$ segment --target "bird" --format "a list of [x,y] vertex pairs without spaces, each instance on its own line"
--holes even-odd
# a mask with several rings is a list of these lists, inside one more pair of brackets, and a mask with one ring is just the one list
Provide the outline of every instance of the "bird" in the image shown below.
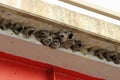
[[62,48],[66,48],[67,49],[71,47],[74,43],[73,37],[74,35],[72,31],[65,31],[63,30],[56,33],[56,34],[58,38],[60,41],[60,47]]
[[50,32],[46,30],[38,30],[40,31],[36,31],[34,35],[35,35],[36,39],[43,44],[47,46],[48,46],[52,43],[53,39],[53,37],[52,37]]
[[37,30],[33,27],[31,26],[24,26],[24,31],[23,29],[22,33],[25,38],[29,38],[32,34],[35,34],[33,33]]
[[56,49],[60,47],[60,40],[56,34],[57,33],[51,32],[50,35],[52,37],[52,41],[50,45],[49,46],[54,49]]
[[35,32],[34,35],[36,39],[40,42],[42,41],[40,40],[42,40],[50,35],[50,32],[46,30],[39,30]]
[[51,44],[50,45],[51,48],[56,49],[60,47],[60,40],[56,38],[53,38],[53,40]]
[[17,35],[23,31],[24,30],[24,26],[20,23],[15,23],[11,26],[11,30]]
[[49,46],[52,42],[53,41],[53,37],[52,36],[48,36],[43,39],[41,39],[42,44],[47,45],[45,46]]
[[63,42],[64,42],[73,38],[73,33],[70,31],[60,31],[56,34],[62,43]]

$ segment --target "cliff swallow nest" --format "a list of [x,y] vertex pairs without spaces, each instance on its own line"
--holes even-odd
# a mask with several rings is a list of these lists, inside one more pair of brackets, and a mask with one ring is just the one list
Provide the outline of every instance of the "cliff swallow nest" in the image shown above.
[[77,51],[83,53],[84,55],[91,54],[92,54],[97,57],[101,59],[101,60],[105,59],[109,62],[112,61],[116,64],[120,64],[120,53],[116,52],[117,51],[112,51],[98,47],[99,46],[86,47],[86,44],[84,43],[80,40],[74,39],[74,33],[71,31],[66,31],[64,30],[56,32],[51,32],[47,30],[41,30],[34,28],[36,27],[25,25],[19,22],[14,22],[11,20],[7,20],[3,18],[0,18],[0,29],[4,30],[8,30],[9,29],[13,31],[16,35],[19,35],[21,32],[25,38],[29,38],[30,36],[34,35],[37,40],[43,44],[43,45],[48,46],[54,49],[59,48],[72,49],[73,52]]

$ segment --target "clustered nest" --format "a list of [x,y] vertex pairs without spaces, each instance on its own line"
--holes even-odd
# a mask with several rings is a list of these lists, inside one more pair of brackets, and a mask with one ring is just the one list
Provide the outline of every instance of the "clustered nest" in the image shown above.
[[32,26],[28,26],[21,24],[23,23],[18,22],[14,22],[10,20],[7,20],[3,18],[0,18],[0,29],[5,30],[9,29],[13,31],[16,35],[19,35],[19,33],[22,33],[25,38],[29,38],[30,36],[34,35],[36,39],[44,45],[48,46],[54,49],[59,48],[72,49],[72,51],[77,51],[83,53],[85,55],[89,53],[90,55],[91,53],[95,56],[96,56],[101,59],[105,59],[109,62],[112,61],[116,64],[120,64],[120,53],[119,53],[115,51],[111,51],[106,49],[102,49],[102,48],[96,46],[87,48],[85,42],[84,44],[81,40],[77,40],[73,38],[74,34],[72,31],[64,31],[64,30],[56,32],[52,32],[47,30],[39,30]]

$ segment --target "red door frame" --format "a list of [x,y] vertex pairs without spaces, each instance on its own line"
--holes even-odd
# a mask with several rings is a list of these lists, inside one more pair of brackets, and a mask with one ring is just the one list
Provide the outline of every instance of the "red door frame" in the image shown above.
[[[2,68],[2,70],[0,72],[0,80],[24,80],[24,79],[20,79],[19,76],[22,75],[23,78],[25,78],[25,80],[105,80],[103,79],[97,78],[90,76],[89,76],[85,74],[80,73],[65,69],[51,65],[40,62],[35,61],[21,57],[15,56],[4,52],[0,52],[0,68]],[[15,65],[17,69],[16,73],[18,72],[19,74],[17,74],[15,79],[13,75],[11,76],[13,77],[9,76],[13,73],[11,73],[12,71],[14,74],[15,67],[14,69]],[[32,67],[32,69],[29,69],[32,70],[34,70],[34,72],[30,73],[28,67],[29,68],[31,68]],[[4,70],[5,66],[8,71],[6,71],[6,74]],[[38,76],[33,74],[32,73],[38,74],[39,74]],[[12,67],[10,67],[8,66],[12,65]],[[26,78],[25,77],[24,75],[27,75]],[[19,73],[23,73],[25,74],[21,74]],[[26,73],[27,71],[29,72],[27,73]],[[28,70],[27,70],[24,69],[28,69]],[[6,78],[9,77],[8,79]],[[37,77],[39,78],[36,78]]]

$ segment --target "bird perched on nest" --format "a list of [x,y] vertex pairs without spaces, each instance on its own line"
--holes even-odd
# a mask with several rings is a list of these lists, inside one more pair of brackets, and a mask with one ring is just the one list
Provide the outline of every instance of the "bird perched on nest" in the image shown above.
[[73,39],[73,35],[74,36],[72,32],[70,31],[60,31],[57,33],[56,34],[61,41],[62,42],[72,39]]
[[56,34],[57,33],[51,33],[51,35],[50,35],[53,39],[50,45],[50,47],[55,49],[60,47],[60,40]]
[[74,42],[73,37],[74,36],[72,32],[70,31],[60,31],[56,34],[57,36],[60,41],[60,47],[67,49],[70,48],[73,44],[74,46]]
[[53,41],[53,39],[55,35],[51,34],[49,31],[45,30],[40,30],[38,31],[34,34],[36,38],[36,39],[42,43],[47,46],[51,46],[50,45]]
[[49,36],[50,34],[50,32],[46,30],[40,30],[36,31],[34,35],[35,35],[36,39],[41,42],[41,40],[42,40]]

